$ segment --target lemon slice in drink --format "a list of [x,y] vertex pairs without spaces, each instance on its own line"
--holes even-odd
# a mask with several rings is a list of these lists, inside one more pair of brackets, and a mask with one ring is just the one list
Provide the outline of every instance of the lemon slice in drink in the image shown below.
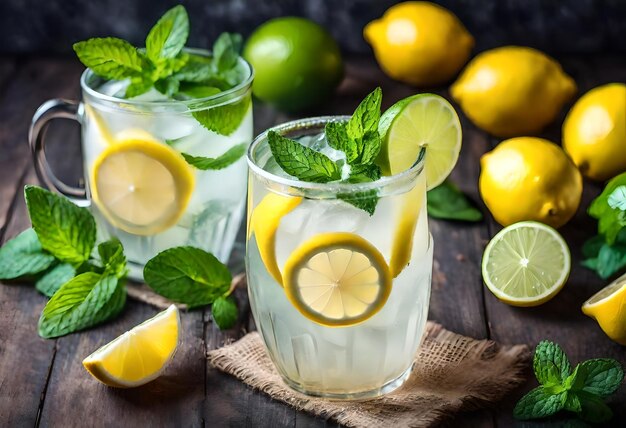
[[109,386],[123,388],[136,387],[147,383],[158,377],[171,359],[178,345],[180,333],[180,321],[178,309],[173,305],[166,310],[137,326],[100,348],[83,360],[83,364],[87,371],[99,381]]
[[541,223],[529,221],[512,224],[501,231],[489,242],[485,250],[482,261],[482,274],[485,284],[498,299],[513,306],[536,306],[546,302],[552,298],[562,289],[569,275],[571,260],[569,249],[565,241],[555,229]]
[[91,189],[93,200],[111,224],[127,232],[139,235],[150,235],[158,233],[174,225],[184,212],[194,188],[194,175],[190,167],[176,150],[155,140],[131,138],[109,146],[96,158],[91,171]]
[[363,238],[351,233],[338,232],[318,234],[304,243],[291,254],[286,262],[283,275],[285,292],[288,299],[304,316],[317,323],[326,326],[350,326],[366,320],[379,311],[384,305],[391,291],[392,279],[389,269],[382,255],[373,245]]
[[622,345],[626,345],[626,275],[623,275],[587,300],[582,307],[582,312],[587,315],[595,319],[609,338]]
[[249,234],[254,233],[261,259],[270,275],[282,286],[283,285],[282,276],[276,260],[276,234],[282,218],[298,206],[303,199],[299,197],[286,196],[272,193],[268,193],[254,209],[250,217]]
[[379,126],[379,131],[382,137],[382,147],[376,161],[381,168],[384,175],[393,175],[406,170],[415,164],[422,148],[426,148],[425,159],[425,166],[428,189],[431,189],[442,183],[456,165],[461,148],[462,133],[459,119],[453,107],[443,98],[434,94],[418,94],[397,102],[382,115]]

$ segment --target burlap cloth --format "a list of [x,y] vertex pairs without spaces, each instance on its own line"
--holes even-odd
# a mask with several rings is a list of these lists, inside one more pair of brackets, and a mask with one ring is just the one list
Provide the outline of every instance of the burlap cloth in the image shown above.
[[[307,396],[294,391],[285,385],[266,353],[261,337],[257,332],[250,333],[232,344],[208,352],[207,357],[212,366],[236,377],[251,387],[262,391],[274,399],[281,401],[296,408],[350,427],[429,427],[437,425],[459,412],[493,405],[524,381],[523,372],[528,365],[530,353],[526,345],[504,346],[489,340],[478,340],[450,332],[435,322],[428,322],[422,344],[415,356],[415,364],[411,375],[402,387],[391,393],[375,399],[359,401],[335,401]],[[167,307],[170,303],[167,299],[154,295],[146,286],[140,287],[130,286],[128,296],[158,307]],[[246,280],[238,276],[233,282]]]

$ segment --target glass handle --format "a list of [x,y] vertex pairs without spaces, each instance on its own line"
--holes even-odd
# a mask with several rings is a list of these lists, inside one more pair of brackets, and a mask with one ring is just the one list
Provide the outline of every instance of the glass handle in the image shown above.
[[82,124],[81,117],[78,111],[82,110],[82,103],[75,101],[60,99],[53,99],[45,102],[38,108],[33,117],[29,131],[29,143],[32,153],[33,160],[36,172],[39,179],[46,187],[67,197],[79,206],[89,206],[90,202],[87,198],[86,190],[81,188],[68,185],[59,180],[52,171],[45,155],[45,136],[47,128],[51,120],[59,118],[68,119],[72,119]]

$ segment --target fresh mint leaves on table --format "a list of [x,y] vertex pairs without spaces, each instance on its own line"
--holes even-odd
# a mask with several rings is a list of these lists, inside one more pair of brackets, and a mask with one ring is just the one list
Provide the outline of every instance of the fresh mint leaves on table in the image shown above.
[[[183,5],[178,5],[166,12],[151,29],[145,41],[146,49],[140,49],[121,39],[112,37],[91,39],[75,43],[73,47],[80,61],[100,77],[110,80],[120,80],[129,79],[130,83],[125,92],[124,98],[132,98],[149,91],[152,87],[173,100],[190,100],[208,97],[232,88],[241,82],[243,78],[238,68],[238,60],[242,45],[242,38],[239,34],[222,33],[213,45],[213,54],[211,58],[184,51],[189,34],[189,17]],[[222,135],[230,135],[239,127],[251,104],[250,95],[244,95],[240,100],[222,106],[203,109],[193,108],[192,116],[204,127]]]
[[562,410],[573,412],[582,420],[592,423],[599,423],[606,422],[612,418],[612,410],[604,403],[603,399],[614,393],[621,386],[624,376],[623,367],[614,359],[591,359],[577,365],[573,370],[565,354],[558,344],[548,341],[542,341],[537,346],[534,357],[533,368],[537,379],[541,385],[528,393],[517,403],[514,409],[514,418],[523,420],[544,418],[552,415]]
[[[127,269],[123,247],[117,237],[95,245],[96,226],[93,217],[87,208],[78,207],[65,198],[35,186],[25,186],[25,195],[29,214],[33,226],[6,243],[0,250],[0,280],[33,279],[37,290],[50,299],[44,308],[39,320],[38,329],[40,335],[45,338],[57,337],[94,326],[118,315],[125,305],[127,294],[125,284]],[[156,292],[175,301],[195,307],[213,303],[218,305],[214,317],[219,328],[229,328],[237,321],[237,308],[234,299],[230,296],[231,275],[227,268],[211,254],[192,247],[178,247],[166,250],[148,262],[146,279]]]
[[583,245],[582,252],[586,259],[582,262],[583,266],[593,270],[602,278],[606,279],[626,269],[626,172],[610,180],[603,191],[591,204],[588,210],[589,215],[598,220],[598,235],[591,238]]
[[482,213],[473,204],[451,181],[447,180],[427,193],[427,209],[428,213],[431,217],[440,219],[473,222],[481,221],[483,217]]
[[[350,119],[346,122],[330,122],[326,124],[325,133],[329,146],[346,154],[345,162],[350,165],[350,175],[346,181],[353,183],[371,182],[380,178],[381,174],[380,169],[374,162],[381,148],[381,142],[378,130],[378,124],[381,114],[382,90],[376,87],[359,105]],[[322,183],[341,180],[344,161],[334,161],[327,156],[281,135],[274,131],[268,131],[268,142],[273,155],[280,167],[287,173],[303,181]],[[378,199],[376,190],[345,194],[338,194],[337,197],[373,215],[375,210]]]

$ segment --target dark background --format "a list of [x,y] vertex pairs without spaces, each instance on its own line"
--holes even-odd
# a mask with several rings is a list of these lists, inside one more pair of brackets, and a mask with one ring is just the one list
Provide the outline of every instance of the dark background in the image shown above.
[[[447,0],[436,2],[449,9],[459,17],[476,39],[476,52],[506,44],[517,44],[535,47],[552,54],[573,53],[626,53],[626,0]],[[0,54],[59,53],[70,53],[72,43],[95,36],[117,36],[128,40],[138,46],[143,46],[143,40],[152,24],[170,7],[180,2],[173,0],[0,0]],[[336,37],[345,53],[367,53],[371,50],[362,38],[362,29],[366,23],[382,15],[387,8],[397,2],[389,0],[182,0],[190,15],[191,27],[190,47],[208,47],[221,31],[239,32],[247,36],[260,24],[273,17],[295,15],[308,17],[325,26]]]

